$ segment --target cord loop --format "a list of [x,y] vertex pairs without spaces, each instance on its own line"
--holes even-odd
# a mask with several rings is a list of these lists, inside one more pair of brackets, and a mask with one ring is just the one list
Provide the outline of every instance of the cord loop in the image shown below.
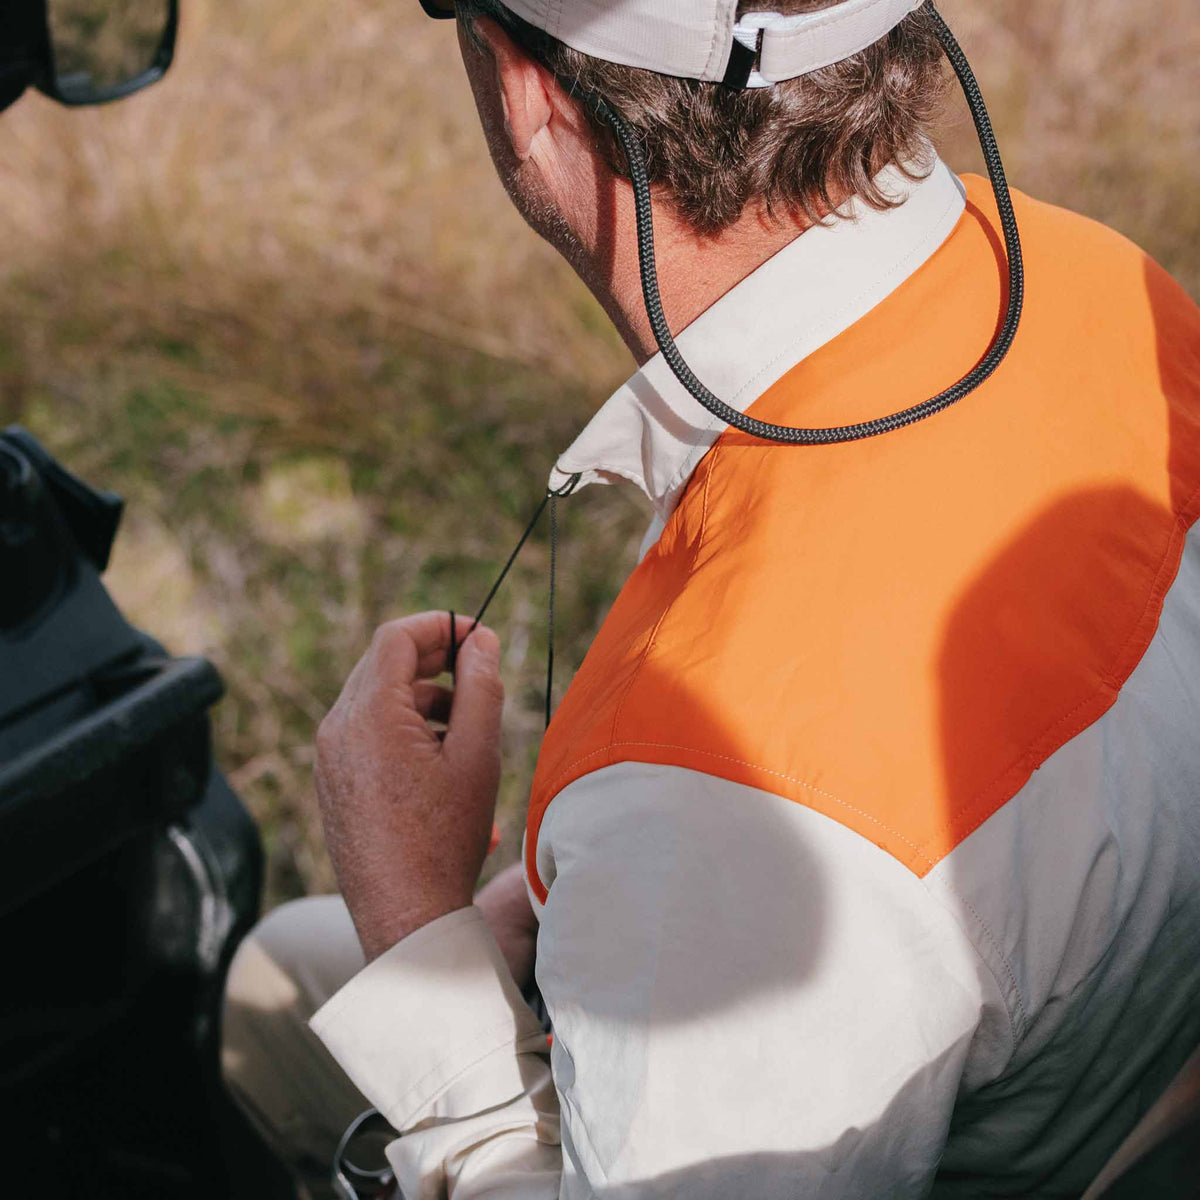
[[707,410],[733,428],[760,439],[784,444],[825,445],[854,441],[890,432],[930,417],[969,395],[993,374],[1010,349],[1020,322],[1025,290],[1023,261],[1018,227],[1000,153],[979,85],[962,49],[931,1],[926,6],[935,24],[941,45],[964,91],[981,144],[1002,227],[1008,265],[1008,302],[1005,318],[983,358],[967,375],[945,391],[912,407],[875,420],[837,427],[811,428],[771,424],[743,414],[718,398],[695,376],[676,345],[663,311],[654,257],[652,198],[643,153],[633,130],[602,95],[574,90],[611,128],[627,159],[634,196],[641,283],[645,306],[660,352],[678,381]]

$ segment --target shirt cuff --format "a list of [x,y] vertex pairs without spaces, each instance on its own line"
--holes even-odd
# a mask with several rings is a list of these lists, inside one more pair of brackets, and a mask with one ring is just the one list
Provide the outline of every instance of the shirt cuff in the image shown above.
[[401,1133],[429,1116],[456,1117],[439,1102],[460,1079],[469,1086],[454,1088],[454,1108],[465,1102],[473,1111],[509,1101],[525,1089],[518,1056],[525,1053],[547,1053],[546,1036],[516,986],[480,910],[474,907],[454,911],[414,931],[356,975],[311,1018],[310,1027],[360,1090]]

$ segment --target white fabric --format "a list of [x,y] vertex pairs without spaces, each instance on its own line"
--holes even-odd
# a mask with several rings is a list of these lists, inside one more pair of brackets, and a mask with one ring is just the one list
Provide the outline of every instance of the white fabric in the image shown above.
[[734,28],[735,40],[759,52],[758,62],[747,83],[747,87],[762,87],[803,75],[851,57],[882,38],[908,15],[923,4],[926,0],[849,0],[832,8],[788,16],[772,13],[747,13]]
[[[554,801],[540,841],[540,859],[553,884],[540,920],[538,980],[554,1019],[553,1078],[532,1037],[523,1035],[507,990],[487,982],[462,999],[456,993],[492,971],[496,952],[480,922],[461,911],[425,927],[351,982],[314,1019],[312,1026],[358,1086],[403,1134],[388,1150],[406,1197],[638,1197],[787,1200],[798,1195],[916,1197],[929,1187],[968,1053],[984,1057],[993,1075],[1008,1057],[1010,1024],[999,990],[950,912],[929,896],[918,879],[879,849],[838,824],[777,796],[677,768],[626,763],[583,778]],[[620,887],[613,887],[613,862],[620,862]]]
[[[1045,761],[1022,790],[929,874],[928,887],[958,909],[974,943],[1003,985],[1019,1038],[1003,1087],[969,1097],[956,1112],[957,1135],[946,1149],[945,1169],[1000,1175],[1010,1182],[1009,1195],[1078,1195],[1200,1041],[1200,628],[1200,525],[1193,528],[1152,643],[1110,710]],[[948,1186],[934,1195],[956,1195]]]
[[[453,1083],[465,1055],[501,1092],[521,1091],[521,1077],[514,1054],[491,1056],[498,1045],[520,1053],[546,1053],[545,1036],[514,983],[478,909],[460,909],[418,930],[356,975],[353,988],[344,988],[321,1008],[310,1024],[340,1063],[385,1063],[385,1077],[372,1080],[372,1099],[403,1129],[422,1115],[431,1096],[440,1094]],[[444,1047],[437,1037],[412,1038],[413,1028],[426,1028],[430,1012],[436,1011],[456,1033]],[[402,1061],[406,1069],[398,1072],[391,1065]]]
[[746,31],[763,29],[758,85],[798,76],[852,56],[884,36],[925,0],[847,0],[816,12],[787,17],[776,14],[737,22],[737,0],[505,0],[507,7],[522,18],[582,53],[604,60],[681,77],[720,82],[725,76],[735,36],[746,45]]
[[[900,206],[879,212],[854,199],[832,221],[806,231],[711,306],[675,338],[683,356],[703,383],[730,406],[741,412],[801,360],[851,326],[899,286],[934,254],[956,225],[966,206],[962,182],[930,149],[932,164],[924,178],[911,182],[896,167],[885,170],[877,179],[888,195],[907,198]],[[581,473],[581,484],[628,479],[646,492],[660,520],[669,516],[695,466],[725,428],[682,387],[660,354],[653,357],[607,401],[557,463],[548,480],[551,489],[563,488],[572,474]]]
[[405,1200],[437,1200],[450,1194],[462,1200],[483,1195],[545,1200],[558,1196],[561,1171],[557,1103],[548,1064],[546,1036],[519,994],[479,910],[472,908],[455,911],[421,928],[361,971],[314,1015],[309,1026],[377,1109],[410,1138],[388,1148]]
[[1025,788],[922,881],[871,843],[810,809],[758,790],[677,767],[624,763],[577,779],[549,806],[537,847],[539,873],[551,890],[541,914],[537,977],[556,1027],[550,1076],[543,1045],[474,909],[451,914],[417,932],[352,981],[314,1019],[313,1026],[353,1080],[404,1134],[388,1150],[409,1199],[644,1198],[938,1197],[1078,1195],[1200,1040],[1200,763],[1194,735],[1200,704],[1200,530],[1194,529],[1152,645],[1109,712],[1047,760]]
[[551,804],[539,841],[539,865],[552,883],[540,920],[538,980],[556,1029],[552,1063],[564,1114],[564,1174],[581,1176],[596,1196],[787,1199],[799,1196],[904,1198],[925,1195],[942,1151],[965,1062],[993,1078],[1010,1055],[1010,1024],[999,989],[950,911],[927,893],[919,879],[869,841],[813,811],[769,793],[676,767],[628,763],[601,770],[572,784]]

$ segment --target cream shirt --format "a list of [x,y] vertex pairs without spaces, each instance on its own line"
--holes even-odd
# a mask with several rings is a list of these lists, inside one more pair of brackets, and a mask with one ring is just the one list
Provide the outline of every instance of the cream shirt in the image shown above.
[[[550,805],[536,846],[539,873],[550,892],[540,915],[537,978],[555,1026],[553,1050],[518,992],[477,909],[459,910],[423,927],[364,969],[313,1017],[312,1027],[352,1079],[403,1135],[388,1150],[407,1199],[442,1197],[857,1197],[979,1194],[979,1179],[1003,1178],[1012,1195],[1081,1191],[1143,1109],[1125,1093],[1080,1094],[1066,1058],[1120,1054],[1147,1087],[1167,1080],[1200,1034],[1185,1012],[1196,979],[1133,993],[1129,978],[1175,979],[1182,951],[1200,963],[1196,920],[1162,939],[1161,912],[1197,905],[1195,880],[1163,867],[1192,844],[1148,817],[1170,795],[1200,795],[1189,725],[1182,716],[1161,768],[1140,770],[1138,696],[1166,694],[1181,715],[1200,706],[1200,543],[1194,533],[1154,643],[1111,711],[1049,759],[1015,798],[923,879],[839,823],[773,794],[677,767],[627,763],[601,769],[567,786]],[[809,230],[718,301],[677,338],[684,356],[711,390],[742,411],[794,364],[854,323],[934,255],[964,211],[963,187],[940,161],[921,183],[890,182],[906,202],[882,214],[852,203],[836,222]],[[652,544],[697,463],[722,430],[655,358],[613,395],[555,467],[551,487],[580,472],[585,483],[629,480],[647,492],[657,514],[646,544]],[[1068,852],[1050,878],[1027,870],[1026,839],[1064,835],[1062,812],[1069,813]],[[1148,1039],[1116,1017],[1152,994],[1161,1010],[1161,1036]],[[1125,852],[1116,868],[1104,851],[1116,835]],[[1028,1128],[1054,1129],[1029,1150]],[[1079,794],[1079,802],[1046,806],[1041,799]],[[1096,802],[1107,790],[1119,792],[1122,806]],[[1188,831],[1200,851],[1200,821]]]

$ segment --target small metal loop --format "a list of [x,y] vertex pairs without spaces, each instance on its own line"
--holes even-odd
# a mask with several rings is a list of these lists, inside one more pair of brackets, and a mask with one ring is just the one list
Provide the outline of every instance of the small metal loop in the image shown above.
[[362,1166],[349,1158],[356,1139],[365,1135],[390,1136],[389,1141],[398,1136],[384,1116],[376,1109],[370,1107],[352,1121],[343,1134],[334,1155],[331,1174],[331,1183],[339,1200],[372,1200],[383,1197],[393,1185],[396,1178],[390,1164],[383,1167]]
[[558,489],[547,488],[547,496],[553,498],[564,498],[572,494],[582,479],[582,473],[573,473],[564,485]]

